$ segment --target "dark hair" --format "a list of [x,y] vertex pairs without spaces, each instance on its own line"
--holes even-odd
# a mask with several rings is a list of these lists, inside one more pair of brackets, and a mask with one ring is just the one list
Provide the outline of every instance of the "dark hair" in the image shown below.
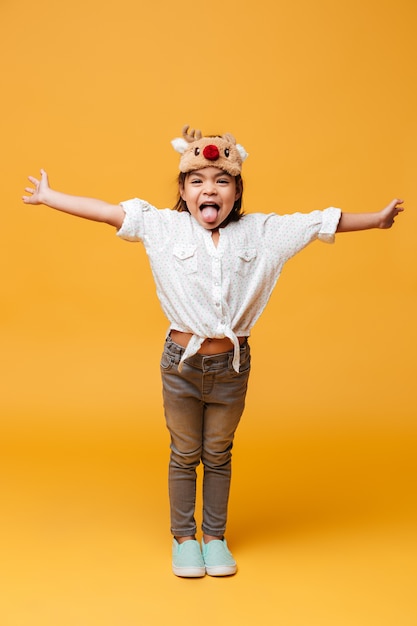
[[[243,182],[242,178],[240,174],[236,175],[238,176],[232,177],[235,179],[236,187],[241,192],[239,198],[235,202],[233,208],[226,221],[224,224],[225,226],[227,222],[238,221],[243,215],[242,203],[243,189]],[[186,202],[182,198],[180,193],[178,190],[178,197],[176,203],[172,209],[181,212],[189,212]],[[178,179],[178,189],[184,186],[186,178],[189,173],[184,173],[180,172]]]

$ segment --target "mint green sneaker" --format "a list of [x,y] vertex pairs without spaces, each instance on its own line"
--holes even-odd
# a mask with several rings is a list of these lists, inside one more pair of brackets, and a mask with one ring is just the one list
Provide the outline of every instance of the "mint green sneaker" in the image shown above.
[[221,540],[213,540],[205,544],[202,539],[202,553],[205,564],[207,574],[213,576],[227,576],[235,574],[237,570],[237,565],[230,551],[229,550],[225,539]]
[[172,547],[172,570],[175,575],[181,577],[203,577],[206,572],[205,565],[199,544],[196,540],[187,540],[180,544],[174,537]]

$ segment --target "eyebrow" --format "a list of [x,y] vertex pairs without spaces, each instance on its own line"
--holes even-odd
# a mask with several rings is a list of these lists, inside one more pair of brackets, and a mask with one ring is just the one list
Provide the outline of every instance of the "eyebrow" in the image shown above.
[[[205,167],[200,170],[195,170],[191,172],[189,172],[188,176],[190,177],[194,175],[202,177],[204,177],[204,171]],[[216,174],[215,176],[216,178],[225,176],[231,179],[233,178],[232,176],[225,171],[222,170],[222,171]]]

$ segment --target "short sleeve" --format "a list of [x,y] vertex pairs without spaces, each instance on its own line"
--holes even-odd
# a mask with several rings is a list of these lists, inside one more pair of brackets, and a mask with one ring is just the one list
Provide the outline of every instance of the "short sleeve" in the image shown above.
[[330,207],[323,210],[315,210],[309,213],[295,213],[283,215],[279,215],[274,213],[270,214],[265,217],[263,232],[266,244],[273,254],[278,256],[284,263],[300,251],[309,244],[318,239],[326,243],[333,243],[341,213],[340,209]]
[[340,220],[341,214],[341,209],[333,207],[329,207],[322,212],[322,220],[320,229],[318,235],[319,240],[325,243],[334,243],[335,239],[335,234]]
[[141,241],[145,238],[144,213],[151,211],[152,209],[157,210],[148,203],[135,197],[134,199],[122,202],[121,205],[125,213],[125,217],[122,224],[121,228],[117,231],[116,235],[125,240],[133,242]]

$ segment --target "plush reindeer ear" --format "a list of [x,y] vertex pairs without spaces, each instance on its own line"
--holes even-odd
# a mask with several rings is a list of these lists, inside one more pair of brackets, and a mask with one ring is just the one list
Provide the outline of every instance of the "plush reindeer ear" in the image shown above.
[[177,137],[171,141],[171,145],[173,146],[174,150],[182,154],[184,153],[189,144],[188,145],[187,141],[182,138]]
[[245,149],[244,149],[242,145],[238,144],[237,143],[236,147],[239,153],[243,163],[243,161],[245,161],[248,156],[249,156]]

